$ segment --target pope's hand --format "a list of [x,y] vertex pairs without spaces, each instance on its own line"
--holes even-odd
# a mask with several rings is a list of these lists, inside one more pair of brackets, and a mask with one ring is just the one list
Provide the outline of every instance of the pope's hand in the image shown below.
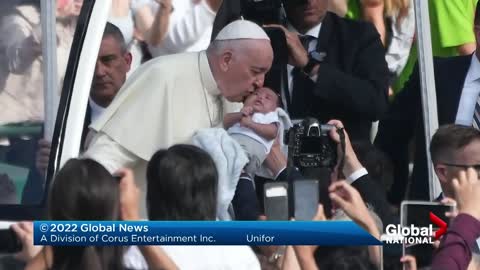
[[253,121],[251,116],[244,116],[240,121],[240,125],[244,127],[249,127]]
[[249,106],[244,106],[240,111],[244,116],[248,116],[252,115],[254,111],[253,107]]

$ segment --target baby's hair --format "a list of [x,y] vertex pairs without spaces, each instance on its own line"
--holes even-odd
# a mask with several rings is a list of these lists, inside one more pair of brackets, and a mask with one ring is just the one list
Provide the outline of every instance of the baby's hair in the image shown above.
[[269,87],[265,87],[267,86],[263,87],[269,89],[276,95],[277,99],[277,107],[283,108],[283,104],[282,99],[280,93]]
[[[277,98],[277,101],[276,106],[283,109],[284,107],[282,99],[280,93],[276,91],[269,87],[265,87],[267,86],[263,87],[266,88],[270,90],[274,93]],[[246,103],[245,102],[248,97],[249,96],[245,96],[243,100],[242,99],[242,103]]]

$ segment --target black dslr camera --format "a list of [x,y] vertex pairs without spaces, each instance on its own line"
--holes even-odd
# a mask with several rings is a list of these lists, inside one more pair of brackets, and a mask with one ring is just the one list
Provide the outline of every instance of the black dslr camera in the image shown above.
[[289,149],[289,157],[293,163],[293,165],[301,170],[311,168],[326,168],[333,169],[337,163],[337,143],[330,138],[329,133],[332,129],[336,129],[336,127],[332,125],[321,125],[318,120],[314,118],[307,118],[295,125],[287,131],[284,137],[285,143]]
[[277,24],[286,25],[286,14],[284,9],[284,5],[289,5],[289,6],[306,4],[308,0],[243,0],[242,3],[243,16],[247,19],[255,22],[261,25],[264,24]]
[[[330,137],[329,133],[333,130],[339,133],[339,129],[332,125],[322,125],[316,118],[306,118],[296,124],[285,133],[284,142],[288,147],[288,160],[287,171],[288,193],[288,211],[289,217],[295,216],[295,218],[302,217],[303,220],[310,220],[315,215],[319,202],[323,205],[326,216],[331,218],[331,203],[328,188],[331,182],[331,174],[338,162],[337,151],[338,144]],[[299,178],[291,177],[293,171],[295,171],[295,166],[299,171],[303,178]]]

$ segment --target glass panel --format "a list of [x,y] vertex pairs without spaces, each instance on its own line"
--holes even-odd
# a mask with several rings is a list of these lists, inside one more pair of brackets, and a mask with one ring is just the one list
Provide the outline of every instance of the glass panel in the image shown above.
[[[18,1],[2,1],[0,5],[0,31],[2,38],[0,38],[0,106],[2,113],[0,113],[0,204],[37,204],[43,199],[44,172],[48,162],[48,151],[39,151],[39,140],[43,138],[44,103],[42,61],[43,57],[42,50],[40,0],[32,1],[22,0]],[[57,44],[58,94],[62,86],[76,24],[83,0],[58,0],[56,4],[56,24]],[[40,159],[36,162],[37,153],[43,153],[46,159]],[[51,141],[50,137],[45,141]]]

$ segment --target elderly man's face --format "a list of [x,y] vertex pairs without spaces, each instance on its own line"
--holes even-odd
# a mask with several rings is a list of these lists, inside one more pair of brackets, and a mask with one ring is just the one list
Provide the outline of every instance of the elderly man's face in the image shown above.
[[113,36],[108,36],[102,39],[99,53],[96,64],[94,76],[90,95],[97,104],[104,107],[108,106],[126,80],[126,73],[129,71],[132,58],[130,53],[123,51],[118,41]]
[[223,97],[232,102],[241,102],[247,96],[263,85],[265,79],[265,75],[271,67],[273,59],[273,52],[269,40],[254,40],[255,46],[234,53],[226,66],[226,68],[223,74],[222,85],[219,85],[222,90]]
[[300,31],[306,31],[314,27],[322,21],[327,11],[328,5],[329,0],[304,0],[305,3],[301,4],[298,4],[297,0],[287,0],[286,11],[288,18],[292,25]]

